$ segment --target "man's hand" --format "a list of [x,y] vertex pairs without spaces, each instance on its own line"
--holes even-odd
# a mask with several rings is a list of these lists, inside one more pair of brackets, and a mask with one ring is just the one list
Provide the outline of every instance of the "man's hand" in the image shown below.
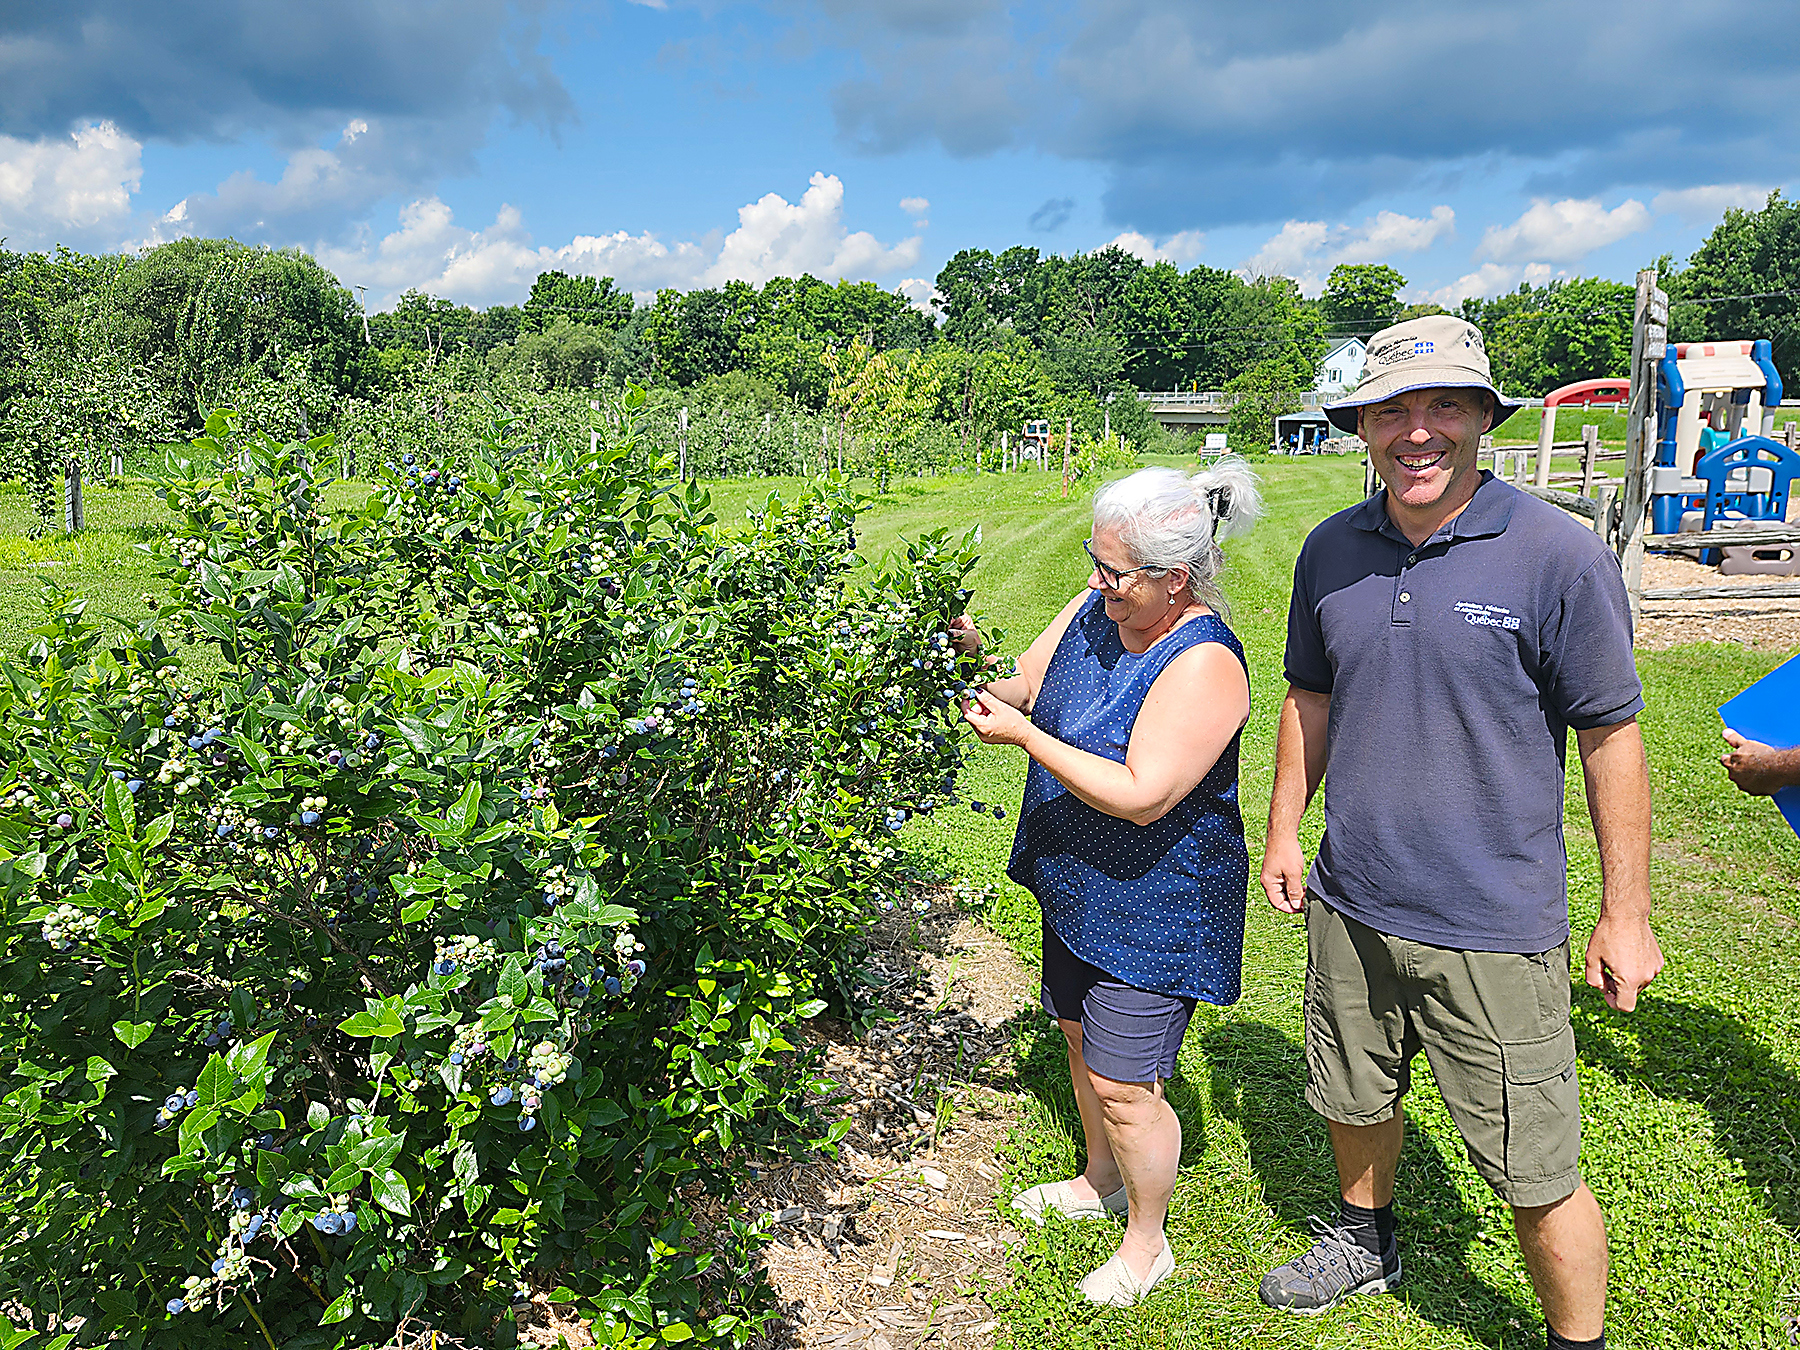
[[1777,750],[1763,743],[1747,739],[1730,728],[1725,728],[1723,735],[1731,750],[1720,759],[1734,785],[1747,794],[1767,796],[1790,786],[1800,785],[1800,749]]
[[1278,911],[1289,914],[1299,914],[1304,907],[1307,867],[1304,855],[1296,835],[1278,839],[1271,836],[1266,846],[1261,875],[1261,883],[1270,904]]
[[1587,985],[1604,991],[1607,1004],[1616,1011],[1631,1012],[1635,1007],[1639,993],[1653,981],[1664,965],[1664,959],[1647,917],[1640,915],[1607,916],[1603,914],[1586,947],[1585,976]]

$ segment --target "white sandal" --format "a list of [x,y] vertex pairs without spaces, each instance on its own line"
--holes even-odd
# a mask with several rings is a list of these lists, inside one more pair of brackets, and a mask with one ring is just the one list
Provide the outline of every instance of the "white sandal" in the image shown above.
[[1127,1215],[1129,1207],[1126,1188],[1122,1185],[1117,1191],[1096,1203],[1077,1197],[1068,1179],[1038,1185],[1020,1193],[1011,1203],[1013,1208],[1025,1218],[1041,1226],[1047,1213],[1054,1210],[1072,1221],[1078,1221]]
[[1163,1249],[1153,1264],[1147,1277],[1141,1281],[1131,1273],[1121,1253],[1116,1254],[1107,1262],[1084,1278],[1078,1287],[1088,1302],[1102,1306],[1129,1307],[1142,1300],[1155,1286],[1174,1272],[1176,1267],[1171,1248],[1165,1239]]

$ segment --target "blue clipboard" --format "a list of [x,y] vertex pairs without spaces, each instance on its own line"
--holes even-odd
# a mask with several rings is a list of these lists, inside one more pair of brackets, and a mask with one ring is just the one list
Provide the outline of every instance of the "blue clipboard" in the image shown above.
[[[1795,656],[1719,708],[1725,726],[1748,738],[1783,750],[1800,744],[1800,656]],[[1788,787],[1775,793],[1772,799],[1790,826],[1800,835],[1800,787]]]

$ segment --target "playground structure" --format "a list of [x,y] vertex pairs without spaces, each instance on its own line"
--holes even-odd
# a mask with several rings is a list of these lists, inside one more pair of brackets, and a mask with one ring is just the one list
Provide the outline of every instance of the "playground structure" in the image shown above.
[[[1800,408],[1780,428],[1776,425],[1783,392],[1767,340],[1669,344],[1667,339],[1668,297],[1656,284],[1656,271],[1638,273],[1631,362],[1627,377],[1579,381],[1547,394],[1536,444],[1498,445],[1483,437],[1496,476],[1587,520],[1616,549],[1636,618],[1644,602],[1715,600],[1800,600],[1800,583],[1643,588],[1642,578],[1645,549],[1693,554],[1725,573],[1800,577],[1800,526],[1786,523],[1791,486],[1800,476]],[[1555,442],[1556,409],[1574,406],[1618,407],[1624,404],[1627,440],[1624,451],[1601,450],[1598,426],[1583,426],[1581,441]],[[1552,473],[1555,453],[1581,451],[1580,472]],[[1598,460],[1626,460],[1622,481],[1598,470]],[[1379,490],[1372,464],[1366,462],[1366,491]]]

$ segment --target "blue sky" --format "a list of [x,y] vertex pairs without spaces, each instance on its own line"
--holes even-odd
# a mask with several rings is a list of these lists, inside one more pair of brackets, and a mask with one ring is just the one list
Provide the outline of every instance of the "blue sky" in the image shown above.
[[1117,242],[1144,256],[1296,276],[1313,292],[1336,262],[1387,261],[1409,278],[1411,296],[1445,301],[1570,274],[1628,277],[1662,252],[1685,257],[1725,211],[1800,182],[1800,32],[1790,0],[1642,0],[1630,7],[1581,0],[1153,3],[1148,0],[771,0],[767,3],[560,3],[544,0],[65,0],[0,13],[0,230],[10,248],[131,248],[191,233],[306,247],[381,308],[411,285],[475,304],[520,300],[545,267],[612,275],[635,292],[795,273],[874,280],[924,298],[940,265],[959,248],[1027,244],[1059,253]]

